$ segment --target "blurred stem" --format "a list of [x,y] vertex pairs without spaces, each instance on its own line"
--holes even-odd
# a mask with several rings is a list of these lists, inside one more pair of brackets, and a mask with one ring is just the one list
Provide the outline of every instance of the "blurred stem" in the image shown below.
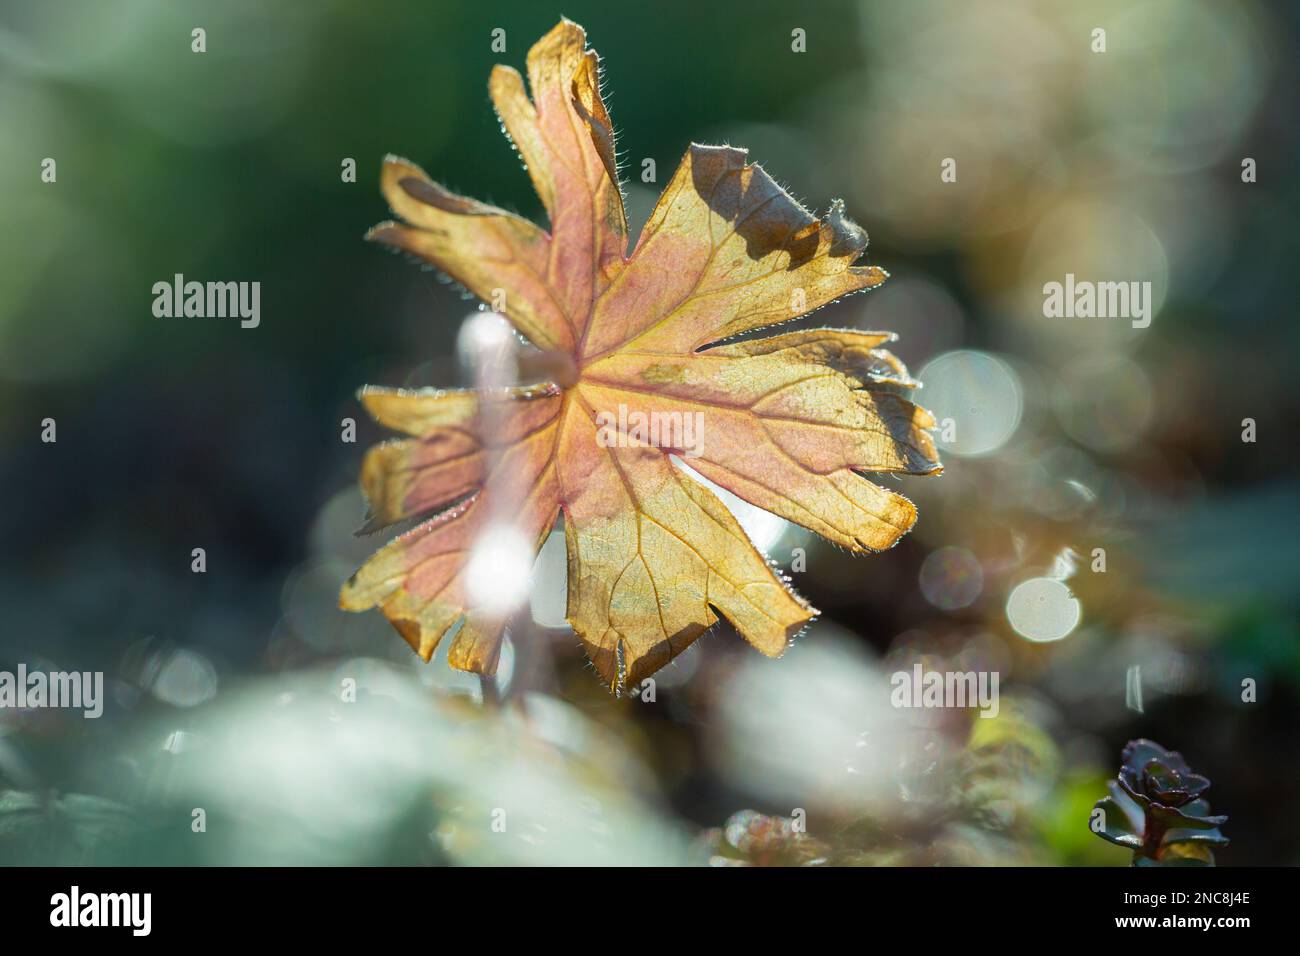
[[489,675],[479,674],[479,681],[482,700],[484,708],[497,709],[500,705],[500,694],[495,675]]
[[578,369],[572,355],[563,351],[550,350],[525,352],[518,357],[519,381],[524,383],[549,380],[554,382],[562,388],[572,387],[578,381]]

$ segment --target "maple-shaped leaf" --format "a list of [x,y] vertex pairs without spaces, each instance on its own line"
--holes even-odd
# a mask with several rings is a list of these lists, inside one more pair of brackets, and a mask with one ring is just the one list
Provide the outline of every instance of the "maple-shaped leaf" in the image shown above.
[[[470,600],[465,571],[474,542],[504,517],[538,548],[563,513],[568,565],[567,617],[604,682],[617,693],[666,664],[723,616],[760,651],[775,657],[817,612],[785,585],[718,497],[672,458],[740,497],[857,553],[889,548],[912,527],[917,514],[910,500],[865,478],[876,473],[938,473],[931,416],[906,398],[916,384],[883,345],[891,334],[825,328],[737,340],[740,334],[787,321],[886,279],[880,268],[856,264],[868,241],[837,201],[819,221],[737,148],[691,145],[629,256],[612,126],[599,91],[599,62],[578,25],[562,20],[526,57],[531,100],[517,71],[497,65],[490,77],[490,95],[549,215],[550,232],[513,213],[450,193],[405,159],[387,158],[381,189],[401,222],[380,223],[369,236],[426,260],[485,300],[503,300],[506,317],[537,348],[566,357],[571,374],[540,386],[485,391],[362,389],[360,399],[379,423],[411,436],[370,450],[361,473],[374,527],[423,516],[427,519],[380,550],[343,587],[340,604],[350,611],[378,607],[425,660],[462,617],[447,656],[454,667],[487,674],[496,668],[505,620]],[[699,423],[690,448],[682,440],[687,423]]]

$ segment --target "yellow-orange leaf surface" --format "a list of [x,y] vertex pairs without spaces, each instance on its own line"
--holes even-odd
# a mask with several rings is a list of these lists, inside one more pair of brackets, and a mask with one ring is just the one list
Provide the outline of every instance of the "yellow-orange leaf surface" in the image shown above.
[[[599,92],[599,62],[578,25],[563,20],[527,56],[529,96],[517,71],[498,65],[489,79],[491,98],[549,214],[550,232],[507,211],[452,194],[404,159],[385,161],[381,188],[398,218],[373,228],[370,236],[430,262],[486,301],[503,291],[506,316],[536,347],[569,355],[577,374],[565,381],[492,392],[363,388],[360,399],[379,422],[410,437],[373,447],[364,461],[362,482],[376,526],[431,515],[375,554],[343,587],[340,604],[351,611],[378,607],[425,660],[462,617],[448,653],[452,666],[487,674],[496,668],[505,620],[471,604],[464,574],[475,541],[503,514],[538,547],[563,513],[568,565],[567,616],[603,681],[617,693],[665,665],[722,616],[761,652],[775,657],[816,612],[776,575],[717,496],[671,460],[674,455],[718,485],[855,553],[889,548],[917,519],[912,502],[866,478],[873,473],[935,474],[940,468],[930,435],[933,418],[906,398],[916,384],[883,345],[891,335],[825,328],[735,339],[743,333],[780,323],[885,280],[880,268],[855,264],[868,240],[837,203],[819,221],[736,148],[691,145],[630,254],[611,124]],[[699,421],[695,445],[682,449],[626,424],[635,413],[667,423]]]

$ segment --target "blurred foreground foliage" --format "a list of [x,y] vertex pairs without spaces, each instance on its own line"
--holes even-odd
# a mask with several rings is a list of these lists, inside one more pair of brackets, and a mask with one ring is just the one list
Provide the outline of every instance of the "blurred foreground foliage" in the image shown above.
[[187,719],[184,732],[165,721],[142,720],[112,765],[121,801],[49,790],[5,791],[0,795],[0,862],[34,864],[187,865],[474,864],[675,863],[684,861],[685,836],[654,801],[654,781],[605,734],[555,697],[531,696],[506,709],[486,708],[465,696],[431,691],[405,672],[374,662],[358,681],[356,701],[343,701],[338,674],[310,672],[249,683]]
[[120,754],[111,761],[121,795],[116,799],[43,789],[0,792],[0,862],[46,865],[399,864],[652,864],[722,863],[872,865],[1040,863],[1051,859],[1041,835],[1043,809],[1051,806],[1060,760],[1056,745],[1015,702],[1005,701],[997,719],[923,720],[901,735],[859,740],[858,753],[886,746],[895,771],[884,788],[849,756],[840,781],[824,794],[810,793],[812,825],[751,812],[735,814],[721,830],[696,831],[674,813],[650,770],[613,730],[554,697],[528,693],[499,707],[422,685],[407,671],[370,660],[359,675],[355,702],[343,700],[340,670],[305,671],[284,679],[253,680],[188,716],[181,731],[168,719],[140,718]]
[[1057,748],[1023,711],[1015,707],[993,719],[975,718],[954,733],[918,732],[902,748],[898,785],[884,802],[874,802],[871,809],[859,817],[850,805],[809,831],[806,818],[776,817],[745,810],[732,816],[722,828],[706,831],[700,839],[712,865],[934,866],[939,865],[1041,865],[1050,859],[1037,832],[1057,775],[1059,759]]

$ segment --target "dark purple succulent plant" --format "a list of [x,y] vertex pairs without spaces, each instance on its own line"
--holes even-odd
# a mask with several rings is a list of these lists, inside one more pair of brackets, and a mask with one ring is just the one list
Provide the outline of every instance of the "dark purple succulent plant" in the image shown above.
[[1092,813],[1092,830],[1104,839],[1133,850],[1133,865],[1214,865],[1212,846],[1226,846],[1230,841],[1218,830],[1228,817],[1211,815],[1209,803],[1200,796],[1211,786],[1209,779],[1191,771],[1181,754],[1168,750],[1149,740],[1138,738],[1125,746],[1118,778],[1108,783],[1110,795],[1097,802]]

